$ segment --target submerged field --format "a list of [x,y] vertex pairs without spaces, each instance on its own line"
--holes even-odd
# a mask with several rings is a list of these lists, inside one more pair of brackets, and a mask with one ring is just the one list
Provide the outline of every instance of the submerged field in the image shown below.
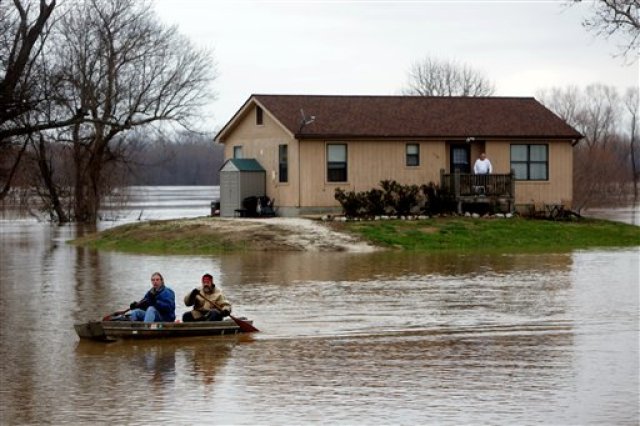
[[[244,251],[264,250],[279,251],[329,251],[350,250],[349,246],[336,244],[337,240],[350,237],[383,249],[407,250],[426,252],[452,251],[531,252],[564,251],[600,247],[623,247],[640,245],[640,227],[609,221],[589,219],[567,222],[559,222],[518,218],[504,219],[480,219],[455,217],[421,220],[398,220],[325,223],[281,218],[262,220],[205,218],[143,222],[124,225],[74,240],[74,244],[100,249],[145,253],[182,254],[213,254]],[[310,226],[298,226],[306,221]],[[315,232],[326,227],[326,232]]]

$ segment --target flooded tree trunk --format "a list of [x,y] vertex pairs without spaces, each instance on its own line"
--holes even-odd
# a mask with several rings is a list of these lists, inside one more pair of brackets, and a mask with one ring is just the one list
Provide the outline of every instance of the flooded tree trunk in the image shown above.
[[46,144],[44,137],[40,134],[39,141],[35,150],[37,157],[38,166],[46,194],[44,195],[49,199],[50,207],[50,213],[57,218],[58,223],[65,223],[69,222],[69,218],[65,211],[60,199],[58,188],[54,181],[53,175],[53,171],[48,158]]

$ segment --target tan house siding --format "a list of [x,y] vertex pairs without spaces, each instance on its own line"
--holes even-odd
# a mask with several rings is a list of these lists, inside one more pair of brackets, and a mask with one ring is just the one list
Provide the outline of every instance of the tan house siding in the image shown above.
[[[298,193],[298,168],[296,163],[298,156],[298,141],[291,136],[284,128],[263,109],[263,125],[257,125],[255,108],[252,108],[239,122],[235,130],[225,142],[225,159],[233,158],[234,146],[242,146],[243,158],[255,158],[266,171],[266,195],[274,199],[278,205],[287,206],[296,206]],[[278,145],[288,145],[288,152],[289,166],[287,183],[280,183],[278,173],[279,167],[278,160]]]
[[[339,206],[334,197],[336,188],[357,191],[364,191],[379,187],[380,181],[387,179],[395,180],[402,184],[426,184],[430,182],[438,183],[443,160],[446,156],[445,143],[440,141],[418,141],[414,140],[400,141],[377,141],[373,140],[353,141],[311,141],[301,141],[301,161],[304,166],[301,175],[301,205],[306,206]],[[348,182],[327,182],[326,171],[326,144],[346,144],[348,159],[347,164]],[[408,143],[420,145],[420,166],[410,167],[406,166],[405,147]]]
[[566,206],[571,206],[572,200],[573,148],[570,141],[533,141],[512,140],[508,141],[486,141],[485,151],[492,164],[495,173],[502,174],[510,173],[510,145],[515,144],[543,144],[548,146],[549,164],[549,181],[516,181],[515,189],[516,197],[515,204],[562,204]]
[[531,182],[519,181],[516,184],[516,204],[534,204],[538,206],[542,204],[562,204],[566,206],[572,206],[572,148],[570,143],[562,143],[557,142],[549,144],[549,181],[529,181]]

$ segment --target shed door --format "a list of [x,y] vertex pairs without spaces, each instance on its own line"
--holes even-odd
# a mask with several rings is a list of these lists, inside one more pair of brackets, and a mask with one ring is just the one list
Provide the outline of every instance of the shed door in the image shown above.
[[450,146],[450,173],[453,173],[457,171],[461,173],[471,173],[470,158],[470,148],[468,144],[457,144]]
[[226,217],[233,217],[235,210],[241,208],[239,200],[240,198],[239,177],[240,177],[238,172],[220,172],[220,192],[221,212],[221,216]]

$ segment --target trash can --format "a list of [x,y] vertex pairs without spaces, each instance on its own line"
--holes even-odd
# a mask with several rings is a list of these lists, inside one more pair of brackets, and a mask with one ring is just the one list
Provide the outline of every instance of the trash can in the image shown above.
[[211,203],[211,216],[219,216],[220,214],[220,200],[218,199],[214,199]]

